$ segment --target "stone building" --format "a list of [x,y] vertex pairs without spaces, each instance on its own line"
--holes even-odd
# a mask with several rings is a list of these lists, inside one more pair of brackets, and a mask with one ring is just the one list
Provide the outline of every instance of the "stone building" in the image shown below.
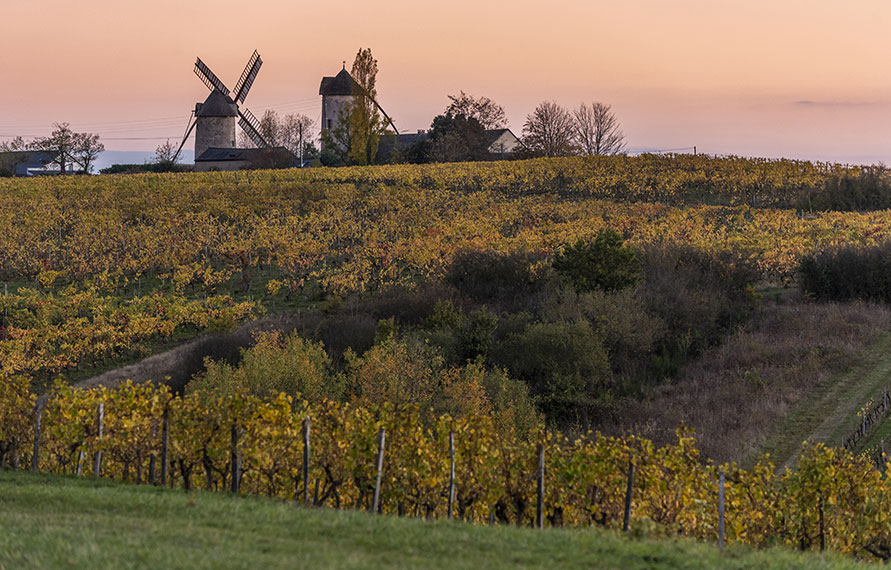
[[238,117],[238,108],[231,98],[214,89],[203,103],[196,104],[195,114],[196,118],[195,133],[195,157],[201,157],[209,148],[236,148],[236,125]]
[[326,130],[334,129],[337,125],[341,114],[349,103],[353,101],[356,96],[362,94],[362,88],[344,67],[335,77],[322,77],[319,93],[322,97],[322,106],[321,129]]

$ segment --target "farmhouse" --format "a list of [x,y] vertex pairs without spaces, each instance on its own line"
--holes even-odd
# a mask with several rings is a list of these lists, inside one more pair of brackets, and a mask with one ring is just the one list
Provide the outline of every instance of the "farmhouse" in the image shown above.
[[230,171],[260,168],[292,168],[298,166],[298,159],[294,154],[282,147],[262,148],[220,148],[212,147],[206,149],[195,161],[194,171],[198,172],[215,171]]
[[[396,151],[403,153],[414,145],[428,139],[431,131],[422,130],[415,133],[395,135],[384,135],[380,141],[376,161],[381,164],[386,164],[391,162]],[[502,160],[511,158],[520,142],[509,128],[487,130],[486,134],[488,145],[488,151],[494,160]]]
[[8,170],[12,176],[21,177],[27,177],[39,175],[51,175],[61,173],[58,168],[48,168],[54,163],[60,152],[54,151],[34,150],[36,151],[19,151],[7,152],[0,154],[0,170]]

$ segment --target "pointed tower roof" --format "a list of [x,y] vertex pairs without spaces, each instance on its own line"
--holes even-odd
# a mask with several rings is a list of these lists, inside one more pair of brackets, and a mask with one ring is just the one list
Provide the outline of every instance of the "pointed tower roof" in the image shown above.
[[323,77],[320,86],[319,95],[325,96],[348,95],[355,95],[361,93],[363,89],[352,77],[345,67],[334,77]]
[[199,109],[197,116],[202,117],[238,117],[238,112],[237,107],[230,97],[226,96],[218,90],[214,89]]

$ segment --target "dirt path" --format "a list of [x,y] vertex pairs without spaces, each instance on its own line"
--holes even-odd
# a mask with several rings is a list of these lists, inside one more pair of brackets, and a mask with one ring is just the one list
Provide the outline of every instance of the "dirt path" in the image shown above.
[[884,387],[891,383],[891,334],[886,334],[870,347],[860,365],[833,378],[795,409],[781,430],[781,434],[766,446],[778,466],[789,467],[793,465],[801,448],[801,442],[810,440],[840,445],[842,438],[857,428],[857,411],[871,399],[880,398]]
[[148,357],[138,362],[100,374],[76,383],[74,387],[87,388],[102,386],[111,387],[130,379],[136,382],[166,383],[175,389],[181,389],[195,373],[203,369],[203,360],[207,356],[217,359],[233,356],[242,348],[250,345],[254,334],[258,331],[286,327],[287,318],[281,315],[276,315],[243,324],[231,333],[205,335],[188,341],[176,347]]

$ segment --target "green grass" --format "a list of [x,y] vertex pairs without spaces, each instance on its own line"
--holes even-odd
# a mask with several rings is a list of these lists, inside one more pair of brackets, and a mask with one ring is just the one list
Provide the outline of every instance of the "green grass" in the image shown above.
[[309,510],[258,497],[234,497],[221,493],[187,492],[0,470],[0,569],[39,568],[444,568],[582,568],[649,569],[695,568],[836,569],[863,567],[853,561],[836,556],[799,553],[788,548],[757,551],[734,547],[722,552],[713,546],[686,540],[631,539],[614,532],[591,529],[549,529],[541,531],[526,528],[474,526],[458,522],[431,522],[347,511]]
[[881,398],[883,388],[891,381],[891,334],[883,334],[860,358],[857,366],[835,376],[813,391],[803,403],[796,407],[774,437],[769,440],[764,449],[773,458],[777,465],[791,465],[795,460],[803,442],[808,440],[821,441],[839,447],[843,438],[858,428],[857,412],[871,399]]

